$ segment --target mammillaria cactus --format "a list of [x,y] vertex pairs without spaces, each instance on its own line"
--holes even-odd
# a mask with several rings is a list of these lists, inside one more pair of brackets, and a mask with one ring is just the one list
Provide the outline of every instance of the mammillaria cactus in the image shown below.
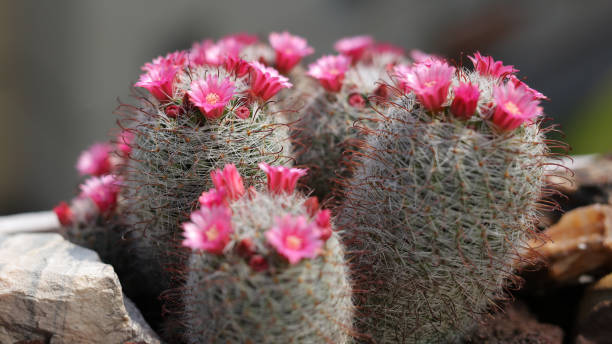
[[183,224],[185,235],[184,245],[193,249],[186,272],[188,281],[181,290],[184,294],[186,332],[185,339],[190,343],[349,343],[353,310],[348,276],[348,268],[344,262],[344,250],[331,226],[329,210],[318,209],[316,198],[307,199],[294,191],[297,179],[305,174],[304,170],[260,163],[260,167],[268,176],[268,190],[257,191],[251,187],[246,193],[242,181],[232,164],[214,172],[215,188],[203,193],[200,199],[201,208],[191,213],[191,221]]
[[536,234],[533,230],[543,186],[543,170],[548,152],[539,118],[543,111],[538,105],[542,95],[529,88],[513,76],[516,70],[477,53],[473,59],[476,71],[458,70],[436,57],[426,58],[410,66],[395,66],[396,81],[403,91],[384,114],[377,128],[370,131],[352,178],[347,184],[345,201],[338,215],[338,224],[345,232],[356,290],[362,291],[356,297],[356,328],[377,343],[423,343],[454,342],[468,333],[490,306],[503,294],[504,286],[513,279],[513,266],[527,238]]
[[307,75],[319,81],[320,87],[303,87],[295,91],[302,93],[303,104],[293,127],[294,131],[293,137],[294,149],[298,165],[307,166],[310,170],[306,183],[313,193],[323,199],[330,197],[336,186],[334,182],[336,178],[348,177],[348,169],[343,165],[344,155],[354,148],[353,142],[360,133],[352,127],[354,122],[375,116],[375,111],[370,107],[370,103],[379,103],[386,98],[386,88],[380,84],[385,81],[390,82],[389,73],[394,64],[404,61],[403,52],[399,49],[387,44],[375,43],[370,36],[359,36],[342,39],[334,45],[341,55],[325,55],[309,66]]
[[[180,51],[157,58],[143,67],[144,73],[135,85],[147,89],[151,96],[143,96],[139,106],[126,106],[120,109],[122,117],[120,122],[133,136],[129,161],[122,174],[125,184],[123,195],[126,200],[125,222],[130,223],[132,228],[143,233],[142,240],[148,243],[142,253],[144,258],[161,264],[160,270],[171,271],[183,267],[185,257],[180,248],[180,223],[186,219],[202,189],[214,185],[209,176],[213,169],[232,162],[248,181],[254,181],[263,177],[263,173],[253,166],[260,162],[285,162],[289,160],[288,135],[278,109],[269,101],[282,89],[292,87],[288,79],[263,63],[274,64],[266,59],[274,50],[255,42],[256,38],[246,35],[234,35],[222,39],[216,43],[205,41],[198,43],[188,52]],[[158,292],[171,286],[170,275],[154,278]]]

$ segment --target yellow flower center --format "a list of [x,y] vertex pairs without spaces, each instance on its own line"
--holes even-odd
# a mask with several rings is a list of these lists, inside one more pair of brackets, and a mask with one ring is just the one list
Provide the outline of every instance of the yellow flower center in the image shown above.
[[285,50],[284,48],[284,53],[288,55],[293,54],[293,50],[290,48],[286,48]]
[[286,239],[286,243],[287,247],[293,250],[296,250],[300,248],[302,243],[302,240],[298,237],[293,235],[289,235]]
[[507,112],[511,113],[512,115],[516,115],[520,114],[520,110],[517,106],[517,105],[510,101],[509,101],[505,103],[504,106]]
[[428,82],[425,82],[424,86],[425,85],[427,87],[434,87],[432,86],[436,85],[437,81],[433,80]]
[[340,73],[338,69],[334,68],[333,68],[329,70],[329,74],[334,75],[338,75]]
[[206,97],[206,102],[211,105],[213,105],[217,103],[219,101],[220,97],[215,93],[208,93]]
[[206,237],[208,241],[212,241],[216,240],[219,236],[220,233],[219,232],[217,228],[213,224],[205,233]]

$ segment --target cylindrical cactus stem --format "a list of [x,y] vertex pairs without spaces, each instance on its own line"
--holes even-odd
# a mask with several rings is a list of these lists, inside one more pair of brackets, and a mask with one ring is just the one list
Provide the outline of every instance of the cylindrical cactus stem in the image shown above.
[[[348,182],[345,201],[338,215],[339,226],[344,232],[356,290],[363,291],[354,298],[360,314],[355,317],[357,329],[377,343],[422,343],[455,342],[467,334],[503,293],[505,286],[514,279],[514,264],[527,239],[535,234],[534,225],[538,212],[548,151],[544,138],[545,131],[536,118],[541,114],[536,93],[525,85],[515,86],[510,75],[515,71],[494,61],[481,59],[476,63],[490,63],[490,68],[477,68],[478,72],[458,71],[436,58],[408,67],[396,67],[399,84],[404,86],[406,93],[398,98],[375,130],[369,134],[353,178]],[[498,74],[486,73],[496,67]]]
[[310,171],[304,182],[314,195],[325,200],[333,197],[340,198],[338,181],[350,177],[350,169],[346,164],[351,152],[356,148],[355,143],[360,137],[360,132],[352,126],[357,122],[366,126],[372,125],[367,119],[376,115],[373,105],[382,108],[388,94],[383,83],[390,83],[389,70],[395,64],[406,60],[400,51],[379,51],[373,46],[364,47],[359,59],[354,60],[344,55],[322,57],[317,62],[310,65],[307,74],[318,81],[322,85],[317,88],[310,86],[298,90],[302,95],[303,106],[297,114],[292,133],[293,148],[297,165],[308,167]]
[[268,190],[256,191],[252,187],[243,197],[232,201],[216,197],[218,189],[211,190],[200,198],[202,208],[193,212],[190,223],[184,224],[186,244],[193,249],[186,272],[186,285],[182,288],[186,327],[185,340],[191,343],[350,343],[353,309],[351,288],[348,278],[348,267],[344,260],[344,250],[337,233],[332,230],[329,210],[317,209],[313,201],[293,192],[297,178],[303,174],[302,170],[262,165],[269,175]]

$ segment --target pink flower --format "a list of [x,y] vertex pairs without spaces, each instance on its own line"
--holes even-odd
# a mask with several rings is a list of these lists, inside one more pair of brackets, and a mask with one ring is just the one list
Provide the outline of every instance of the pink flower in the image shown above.
[[113,175],[105,175],[101,177],[93,177],[85,181],[85,183],[80,186],[82,196],[90,198],[94,202],[101,213],[106,214],[110,213],[115,207],[117,203],[117,198],[120,188],[120,183],[118,178]]
[[237,117],[243,119],[247,119],[250,115],[250,110],[245,106],[241,106],[234,110]]
[[227,193],[230,200],[236,200],[240,198],[245,192],[243,181],[239,173],[234,164],[226,164],[223,170],[218,169],[211,172],[211,178],[216,189],[219,190],[224,189]]
[[444,61],[444,59],[436,55],[426,53],[422,51],[417,49],[414,49],[410,51],[410,57],[414,62],[416,64],[424,63],[429,64],[436,60],[443,61]]
[[171,118],[177,118],[181,113],[181,107],[175,104],[170,104],[164,108],[164,111],[167,116]]
[[221,41],[228,40],[233,40],[244,46],[246,46],[254,44],[258,42],[259,38],[255,35],[250,34],[245,32],[238,32],[240,33],[236,33],[228,35],[222,38]]
[[314,217],[318,211],[319,209],[319,202],[317,197],[315,196],[310,196],[304,203],[304,205],[310,217]]
[[98,176],[109,173],[112,170],[113,166],[111,159],[111,154],[113,150],[112,144],[104,143],[96,143],[81,153],[77,161],[76,167],[81,175],[87,175]]
[[417,64],[410,68],[404,69],[399,66],[395,68],[395,73],[406,92],[411,91],[415,93],[418,99],[424,107],[433,112],[438,111],[442,109],[442,105],[447,99],[448,91],[455,68],[450,66],[445,62],[439,60],[435,60],[430,64]]
[[249,63],[251,70],[251,92],[254,97],[260,98],[264,101],[267,101],[283,88],[290,88],[293,86],[289,81],[289,79],[279,74],[277,70],[273,68],[264,66],[263,64],[257,61],[253,61]]
[[203,192],[199,198],[199,202],[202,207],[211,207],[216,206],[227,205],[226,196],[227,198],[227,193],[224,188],[217,189],[213,188],[208,191]]
[[264,256],[258,255],[257,254],[250,257],[249,261],[249,265],[254,271],[259,272],[264,271],[268,269],[268,265],[267,261]]
[[144,66],[145,73],[140,76],[139,80],[134,86],[145,88],[157,99],[161,102],[165,102],[172,98],[173,94],[173,88],[177,73],[178,73],[181,68],[175,65],[170,61],[164,59],[162,60],[158,60],[157,63],[149,63]]
[[53,208],[53,210],[62,226],[70,226],[73,222],[73,215],[71,210],[69,206],[66,202],[60,202],[57,206]]
[[250,68],[249,63],[244,60],[238,57],[232,56],[227,56],[224,61],[223,64],[226,70],[234,74],[239,78],[243,77],[249,72]]
[[289,260],[289,264],[296,264],[303,258],[314,258],[318,255],[323,243],[318,237],[318,232],[315,224],[307,222],[304,216],[295,216],[287,215],[282,218],[276,218],[276,224],[264,234],[269,244],[276,248],[277,252]]
[[520,126],[523,122],[529,121],[542,114],[542,109],[539,105],[539,100],[533,98],[533,94],[524,88],[520,87],[516,87],[512,82],[494,88],[494,98],[496,105],[495,111],[492,117],[492,121],[503,130],[513,130]]
[[366,101],[362,95],[358,93],[353,93],[349,95],[348,103],[351,106],[358,109],[363,109],[366,105]]
[[190,222],[186,222],[182,224],[184,239],[182,245],[193,249],[200,249],[213,254],[222,254],[224,249],[230,240],[230,236],[233,232],[231,221],[231,210],[225,206],[209,207],[205,207],[191,213],[190,218]]
[[331,210],[325,209],[318,212],[315,218],[315,222],[318,228],[319,239],[325,242],[331,237],[332,233],[332,228],[330,220],[331,216]]
[[313,53],[314,49],[308,45],[306,39],[298,36],[294,36],[286,31],[281,33],[272,32],[269,36],[269,40],[270,44],[276,53],[276,68],[282,73],[288,73],[295,65],[299,63],[302,58]]
[[473,115],[476,110],[477,105],[480,94],[480,89],[479,91],[478,85],[474,85],[470,83],[461,83],[456,87],[454,88],[454,92],[455,96],[451,104],[450,108],[452,113],[457,117],[465,119],[469,119]]
[[161,55],[153,60],[152,63],[147,63],[141,68],[145,71],[156,68],[154,65],[165,64],[181,68],[185,66],[187,61],[187,51],[177,51],[170,53],[163,57]]
[[273,194],[279,194],[283,193],[291,194],[294,192],[298,179],[307,173],[307,169],[291,168],[280,166],[271,166],[265,163],[259,163],[258,167],[267,174],[268,184],[268,191]]
[[334,45],[335,50],[342,54],[350,57],[353,63],[357,62],[361,58],[365,51],[373,45],[374,41],[372,37],[367,35],[360,36],[356,36],[343,38],[337,41]]
[[328,55],[320,58],[314,63],[310,64],[307,74],[308,75],[318,80],[321,85],[329,92],[339,92],[342,86],[342,84],[346,72],[350,66],[350,61],[348,57],[341,55],[334,56]]
[[229,56],[234,57],[238,57],[241,51],[244,46],[245,45],[233,37],[231,36],[220,40],[215,44],[209,47],[205,52],[205,57],[206,63],[211,65],[216,66],[222,65],[224,60]]
[[221,116],[225,107],[233,97],[235,88],[233,83],[227,78],[220,80],[209,74],[205,80],[200,79],[192,82],[188,92],[189,98],[193,104],[197,106],[207,119],[215,119]]
[[131,144],[135,136],[133,132],[123,129],[125,130],[122,130],[118,137],[117,147],[120,153],[124,156],[128,156],[131,152],[132,148],[131,149]]
[[405,53],[403,48],[390,43],[384,42],[376,42],[372,50],[376,53],[383,53],[395,55],[400,56],[404,56]]
[[193,66],[201,66],[207,64],[207,58],[206,53],[215,43],[211,40],[207,39],[200,42],[194,42],[188,56],[189,60],[189,64]]
[[533,95],[534,99],[541,100],[548,100],[550,99],[538,91],[529,87],[529,86],[520,80],[514,75],[509,76],[509,81],[513,83],[516,88],[523,88],[527,91]]
[[476,52],[473,57],[471,56],[468,57],[472,62],[476,71],[480,74],[484,76],[490,76],[499,78],[508,76],[519,71],[512,66],[504,66],[502,61],[496,61],[490,56],[483,56],[478,52]]

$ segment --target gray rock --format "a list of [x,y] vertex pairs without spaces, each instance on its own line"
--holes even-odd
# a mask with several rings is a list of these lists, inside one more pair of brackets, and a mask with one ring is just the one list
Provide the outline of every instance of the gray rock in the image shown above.
[[123,294],[118,278],[111,266],[100,262],[98,255],[94,252],[70,243],[57,234],[51,233],[0,235],[0,343],[13,343],[21,341],[40,341],[53,344],[66,343],[111,343],[144,342],[150,344],[160,343],[159,339],[144,320],[138,310]]

